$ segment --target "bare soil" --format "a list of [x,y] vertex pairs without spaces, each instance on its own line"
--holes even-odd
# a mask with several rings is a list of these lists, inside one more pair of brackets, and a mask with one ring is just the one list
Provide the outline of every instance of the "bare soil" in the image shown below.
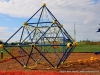
[[[31,62],[34,63],[33,66],[29,67],[31,69],[27,69],[23,68],[24,67],[20,65],[16,60],[12,59],[8,61],[1,63],[0,64],[0,71],[10,71],[14,70],[21,71],[52,71],[67,72],[79,72],[83,73],[96,75],[100,75],[100,54],[96,55],[93,53],[71,53],[71,54],[65,62],[66,63],[61,64],[58,68],[52,68],[52,66],[50,65],[45,61],[42,63],[36,65],[36,63],[35,62]],[[90,59],[92,58],[97,58],[97,60],[96,61],[92,61],[92,63]],[[52,56],[50,58],[52,59],[54,54],[53,53],[49,53],[51,54],[47,56]],[[82,60],[81,64],[80,62],[79,64],[78,60]],[[87,60],[85,64],[84,60]],[[20,59],[19,57],[18,59]],[[53,60],[52,61],[53,63]]]

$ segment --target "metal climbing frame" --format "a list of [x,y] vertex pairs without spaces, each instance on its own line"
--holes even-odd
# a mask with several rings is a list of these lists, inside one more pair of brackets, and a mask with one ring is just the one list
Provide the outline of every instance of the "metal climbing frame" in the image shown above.
[[[8,39],[5,43],[0,45],[0,48],[2,48],[14,58],[12,59],[15,59],[20,65],[24,66],[28,66],[29,65],[29,61],[31,58],[34,62],[38,62],[36,61],[44,59],[53,67],[59,67],[60,63],[65,61],[73,50],[77,45],[76,41],[75,43],[74,41],[64,28],[60,23],[50,11],[46,6],[45,2],[40,9],[30,18],[25,22],[24,22],[23,26],[22,26]],[[22,61],[19,60],[6,49],[9,47],[18,47],[20,52],[20,55],[22,59]],[[20,30],[21,32],[21,33],[19,41],[17,45],[9,45],[8,43]],[[47,57],[48,52],[49,53],[54,53],[54,54],[56,57],[58,61],[54,61],[57,63],[55,64],[48,58],[50,57]],[[26,61],[25,59],[22,52],[26,53],[28,57],[28,58]],[[38,58],[36,58],[35,53],[36,50],[38,52],[40,57]],[[30,48],[29,52],[26,51],[24,47],[30,47]],[[28,38],[28,41],[25,45],[25,43]],[[39,18],[36,17],[39,16]],[[37,22],[34,22],[35,21]],[[28,34],[25,34],[26,33]],[[35,57],[32,57],[33,56]]]

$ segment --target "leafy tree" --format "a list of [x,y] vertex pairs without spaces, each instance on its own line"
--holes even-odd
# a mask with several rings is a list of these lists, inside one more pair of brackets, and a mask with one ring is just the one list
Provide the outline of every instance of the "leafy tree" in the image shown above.
[[3,44],[3,42],[4,41],[0,40],[0,44]]
[[13,42],[12,41],[11,45],[17,45],[17,43]]

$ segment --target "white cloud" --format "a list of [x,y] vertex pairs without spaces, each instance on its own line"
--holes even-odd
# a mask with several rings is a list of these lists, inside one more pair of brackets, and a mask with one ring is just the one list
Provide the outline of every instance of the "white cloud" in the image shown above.
[[10,32],[8,32],[8,27],[0,27],[0,40],[3,40],[4,41],[8,39],[5,37],[10,35]]
[[7,36],[11,35],[11,32],[8,31],[8,27],[0,27],[0,36]]
[[[1,14],[5,14],[9,15],[13,17],[29,17],[29,18],[41,7],[44,2],[48,5],[47,6],[50,10],[55,16],[59,21],[59,22],[63,24],[65,29],[72,35],[73,35],[73,26],[74,22],[76,22],[76,26],[77,36],[78,38],[78,35],[84,35],[81,37],[88,38],[86,37],[92,38],[88,36],[90,33],[91,37],[93,33],[96,38],[96,36],[98,37],[96,34],[95,36],[95,31],[98,31],[95,29],[94,31],[95,26],[96,28],[100,21],[99,16],[100,16],[99,12],[100,12],[99,8],[100,6],[100,1],[98,1],[97,5],[96,3],[95,5],[93,0],[52,0],[54,1],[48,0],[37,0],[39,1],[33,0],[8,0],[10,1],[4,0],[0,0],[0,12]],[[85,34],[87,33],[88,35]],[[81,39],[80,37],[79,39]]]
[[[8,39],[20,28],[14,28],[14,29],[6,27],[1,27],[0,25],[0,40],[3,40],[4,42],[8,40],[6,39]],[[15,40],[19,40],[20,36],[21,36],[21,31],[23,30],[19,31],[16,35],[14,35],[10,41],[11,43],[11,41],[14,42]],[[13,33],[12,31],[13,29]],[[18,39],[16,39],[17,37]]]

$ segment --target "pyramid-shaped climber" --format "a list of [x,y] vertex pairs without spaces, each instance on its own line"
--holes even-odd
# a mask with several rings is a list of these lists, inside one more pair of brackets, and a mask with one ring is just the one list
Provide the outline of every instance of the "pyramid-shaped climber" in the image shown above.
[[[7,40],[3,46],[3,44],[1,45],[0,46],[2,48],[6,51],[19,63],[23,66],[26,67],[30,65],[30,66],[35,62],[41,63],[42,62],[46,62],[47,64],[52,66],[53,67],[58,67],[61,63],[65,61],[76,46],[77,45],[71,37],[64,28],[62,24],[60,24],[60,23],[50,11],[46,6],[45,2],[40,9],[30,18],[29,19],[28,21],[24,22],[23,26],[22,26]],[[11,47],[13,52],[15,50],[16,50],[15,53],[18,49],[19,53],[20,54],[16,55],[9,51],[7,47]],[[17,44],[10,44],[9,46],[8,41],[9,43],[12,39],[16,39],[17,40],[18,38]],[[17,58],[18,55],[19,55],[20,58]]]

